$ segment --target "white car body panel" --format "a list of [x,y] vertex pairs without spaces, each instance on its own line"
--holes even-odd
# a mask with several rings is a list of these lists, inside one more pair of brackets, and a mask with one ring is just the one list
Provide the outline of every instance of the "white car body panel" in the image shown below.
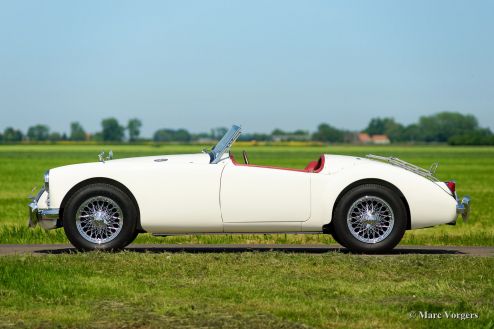
[[242,222],[246,223],[257,222],[296,222],[307,221],[310,217],[311,200],[310,177],[308,173],[249,166],[236,166],[229,160],[222,173],[220,199],[223,222]]
[[60,208],[62,201],[70,190],[78,184],[90,179],[103,178],[114,180],[125,186],[134,196],[139,208],[141,225],[146,232],[163,234],[241,232],[321,232],[324,225],[330,223],[335,201],[346,187],[361,180],[374,179],[385,181],[399,189],[409,205],[412,229],[453,222],[456,217],[456,201],[444,184],[433,181],[401,168],[377,161],[347,156],[325,155],[325,167],[318,173],[252,166],[235,165],[227,155],[216,164],[210,164],[210,158],[207,153],[183,155],[169,155],[126,159],[66,166],[50,170],[49,201],[46,191],[38,201],[38,208]]
[[[298,233],[302,232],[302,226],[301,222],[261,222],[241,223],[243,222],[235,223],[230,223],[226,222],[224,225],[224,232],[227,233],[291,233]],[[322,231],[319,228],[318,232]]]
[[[160,232],[177,233],[193,231],[198,232],[222,232],[223,228],[219,203],[219,193],[221,172],[224,164],[209,164],[209,156],[205,154],[193,154],[191,155],[145,157],[76,165],[57,168],[50,171],[50,207],[58,208],[67,192],[80,182],[98,177],[110,179],[118,182],[125,186],[134,196],[139,207],[142,229],[151,232]],[[160,159],[167,159],[167,161],[155,162]]]
[[358,181],[374,179],[385,181],[393,185],[400,190],[409,205],[412,229],[432,226],[452,222],[456,217],[456,201],[449,191],[444,190],[439,184],[401,168],[389,164],[357,157],[325,155],[327,164],[322,173],[327,173],[327,175],[311,174],[312,200],[311,219],[303,224],[303,231],[313,231],[327,222],[327,218],[331,218],[334,204],[337,198],[346,187]]

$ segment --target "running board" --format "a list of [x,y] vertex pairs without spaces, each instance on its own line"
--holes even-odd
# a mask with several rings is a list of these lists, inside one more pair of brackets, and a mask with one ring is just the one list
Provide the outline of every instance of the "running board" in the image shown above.
[[279,234],[324,234],[323,231],[308,231],[304,232],[211,232],[213,233],[207,232],[198,232],[176,233],[154,233],[151,235],[159,237],[173,236],[196,235],[244,235],[248,234],[252,235],[256,235]]

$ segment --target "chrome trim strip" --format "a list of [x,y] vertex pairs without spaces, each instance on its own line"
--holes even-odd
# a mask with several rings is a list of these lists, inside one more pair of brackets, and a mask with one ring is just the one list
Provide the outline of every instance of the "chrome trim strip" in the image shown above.
[[276,234],[297,234],[295,235],[302,234],[324,234],[324,231],[291,231],[261,232],[257,231],[249,232],[232,232],[226,231],[228,232],[195,232],[173,233],[152,233],[152,236],[161,237],[174,236],[195,235],[193,236],[202,235],[249,235]]
[[49,208],[51,209],[46,209],[38,210],[38,212],[40,220],[58,219],[59,215],[59,209],[57,208]]

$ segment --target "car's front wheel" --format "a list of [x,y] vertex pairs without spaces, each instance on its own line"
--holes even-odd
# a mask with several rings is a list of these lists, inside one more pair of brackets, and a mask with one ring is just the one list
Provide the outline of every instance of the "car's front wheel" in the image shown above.
[[365,184],[354,188],[347,192],[340,200],[335,209],[333,221],[333,235],[338,242],[352,251],[365,252],[381,252],[390,250],[396,246],[402,238],[406,229],[407,223],[407,213],[404,204],[398,195],[392,190],[385,186],[374,184]]
[[120,250],[133,241],[136,236],[137,216],[136,208],[129,196],[118,188],[112,185],[101,183],[86,185],[73,194],[67,203],[63,215],[63,226],[66,234],[71,243],[78,249],[86,251],[91,250]]

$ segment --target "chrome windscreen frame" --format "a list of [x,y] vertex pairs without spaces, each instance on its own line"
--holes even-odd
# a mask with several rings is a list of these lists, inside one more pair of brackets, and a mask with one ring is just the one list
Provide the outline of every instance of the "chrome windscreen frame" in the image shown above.
[[215,146],[209,153],[211,158],[210,163],[214,164],[218,163],[221,159],[223,154],[229,150],[231,146],[237,139],[241,133],[241,126],[233,125],[230,129]]

